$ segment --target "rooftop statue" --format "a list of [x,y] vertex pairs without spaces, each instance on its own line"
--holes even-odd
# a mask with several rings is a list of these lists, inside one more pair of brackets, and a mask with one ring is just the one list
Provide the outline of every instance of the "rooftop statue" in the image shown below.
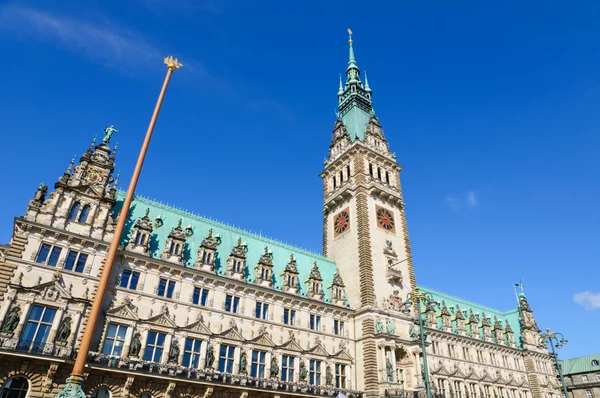
[[103,143],[109,143],[110,140],[113,134],[119,130],[115,129],[113,125],[110,126],[104,129],[105,135],[103,139]]

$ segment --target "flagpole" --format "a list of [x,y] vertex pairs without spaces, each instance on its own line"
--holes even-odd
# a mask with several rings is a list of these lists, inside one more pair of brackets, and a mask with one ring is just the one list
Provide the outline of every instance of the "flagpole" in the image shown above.
[[167,72],[139,154],[123,204],[122,209],[118,217],[114,233],[96,291],[96,295],[91,308],[88,320],[71,374],[64,389],[57,394],[57,398],[83,398],[87,397],[82,388],[84,370],[87,357],[89,353],[94,332],[102,306],[102,304],[120,241],[139,177],[150,141],[172,73],[183,65],[175,58],[169,56],[163,60],[167,67]]

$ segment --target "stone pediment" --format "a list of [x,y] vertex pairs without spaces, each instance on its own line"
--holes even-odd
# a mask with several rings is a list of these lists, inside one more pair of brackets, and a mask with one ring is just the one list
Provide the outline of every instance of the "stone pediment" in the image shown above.
[[53,280],[35,286],[23,288],[23,287],[17,289],[23,289],[27,291],[32,292],[38,297],[44,300],[58,302],[63,302],[72,300],[73,298],[68,289],[64,287],[62,281],[62,277],[59,273],[55,273]]
[[304,352],[304,351],[295,340],[291,339],[281,345],[277,346],[279,348],[292,351],[300,352]]
[[212,335],[213,334],[208,326],[204,324],[202,320],[197,320],[182,328],[184,330],[191,332],[208,335]]
[[135,309],[130,306],[132,305],[124,304],[107,311],[107,315],[109,315],[130,320],[137,321],[139,320]]
[[323,347],[320,343],[307,350],[306,349],[306,353],[310,353],[316,355],[329,357],[330,355]]
[[245,341],[244,337],[242,335],[237,329],[236,327],[232,327],[217,335],[221,337],[232,340],[239,341]]
[[164,312],[149,318],[145,320],[144,321],[148,323],[152,323],[156,325],[167,327],[177,328],[177,327],[176,323]]
[[507,382],[502,376],[500,372],[497,372],[496,379],[495,381],[494,379],[494,383],[501,384],[505,385],[508,384]]
[[463,372],[458,365],[459,364],[455,364],[452,374],[456,377],[457,377],[465,379],[468,377]]
[[69,188],[71,189],[78,192],[79,193],[90,197],[103,199],[101,198],[105,197],[103,195],[103,187],[87,185],[81,185],[77,186],[73,186]]
[[447,370],[441,360],[440,360],[437,367],[432,369],[432,373],[437,375],[450,376],[453,374]]
[[472,365],[470,365],[467,371],[464,375],[464,378],[467,379],[471,379],[478,380],[479,378],[475,373],[474,369]]
[[508,385],[513,386],[519,386],[519,384],[514,378],[512,374],[510,374],[510,376],[507,382]]
[[250,340],[245,340],[248,342],[265,346],[271,347],[275,347],[275,345],[268,334],[269,333],[261,333],[256,337]]
[[353,362],[353,357],[346,351],[348,350],[343,349],[334,354],[329,357],[332,358],[349,361]]
[[488,370],[484,370],[481,377],[478,379],[481,381],[490,382],[488,383],[493,383],[495,382],[493,378],[491,377],[487,371]]

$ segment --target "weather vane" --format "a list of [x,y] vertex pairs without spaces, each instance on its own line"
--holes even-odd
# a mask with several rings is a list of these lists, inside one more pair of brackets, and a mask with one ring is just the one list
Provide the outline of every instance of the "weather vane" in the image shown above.
[[349,43],[352,43],[352,33],[351,29],[347,29],[349,36]]
[[164,58],[164,62],[167,66],[169,70],[173,71],[182,67],[183,67],[183,64],[180,63],[177,58],[174,58],[173,56],[169,56]]

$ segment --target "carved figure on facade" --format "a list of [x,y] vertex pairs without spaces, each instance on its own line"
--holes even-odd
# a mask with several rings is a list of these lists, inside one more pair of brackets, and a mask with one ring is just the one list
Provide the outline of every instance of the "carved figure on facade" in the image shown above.
[[170,348],[169,352],[168,361],[172,363],[177,363],[179,359],[180,350],[178,341],[176,340],[174,336],[173,337]]
[[395,333],[395,324],[393,320],[389,319],[386,322],[386,330],[388,334],[390,334],[394,335]]
[[246,353],[242,351],[240,358],[239,367],[239,372],[240,374],[245,375],[247,374],[247,357]]
[[66,343],[68,339],[71,334],[72,321],[71,317],[67,316],[62,321],[58,329],[58,330],[55,342]]
[[315,261],[312,268],[308,278],[309,288],[307,295],[308,297],[313,298],[323,299],[324,295],[322,285],[323,280],[316,261]]
[[105,135],[102,142],[106,144],[109,143],[112,136],[115,132],[118,132],[118,130],[113,127],[115,126],[112,125],[104,129]]
[[415,340],[419,338],[419,333],[417,330],[414,325],[411,325],[409,329],[409,337],[413,340]]
[[387,381],[391,383],[392,382],[394,382],[394,373],[393,366],[389,358],[387,358],[386,361],[386,369]]
[[299,379],[301,382],[305,382],[307,377],[308,371],[306,368],[305,362],[300,360]]
[[387,300],[384,300],[384,307],[396,311],[401,311],[403,302],[401,297],[400,294],[399,290],[395,289],[392,294],[391,294]]
[[332,366],[328,365],[326,367],[326,386],[332,386],[333,384],[333,376],[332,372],[331,367]]
[[402,284],[403,279],[402,272],[399,265],[398,256],[393,248],[391,240],[386,240],[386,245],[383,251],[385,257],[387,261],[386,276],[389,282],[395,283]]
[[270,375],[270,377],[273,378],[277,378],[279,374],[279,367],[277,359],[274,355],[271,362]]
[[213,364],[215,359],[214,353],[214,349],[211,343],[209,342],[208,341],[206,355],[205,368],[208,369],[212,369]]
[[379,333],[384,333],[385,327],[383,322],[379,317],[376,322],[376,332]]
[[298,277],[299,273],[297,268],[297,264],[293,254],[291,254],[290,259],[285,268],[283,272],[283,282],[284,290],[289,292],[290,291],[296,293],[298,292]]
[[5,318],[2,328],[1,332],[8,334],[12,334],[17,327],[19,323],[20,317],[20,307],[13,307],[13,309],[9,312]]
[[141,337],[139,333],[136,333],[133,338],[132,341],[129,351],[129,356],[132,357],[138,357],[141,349],[142,344],[141,343]]
[[41,183],[38,188],[36,192],[32,201],[32,204],[42,205],[45,200],[48,189],[48,185],[47,187],[44,183]]

